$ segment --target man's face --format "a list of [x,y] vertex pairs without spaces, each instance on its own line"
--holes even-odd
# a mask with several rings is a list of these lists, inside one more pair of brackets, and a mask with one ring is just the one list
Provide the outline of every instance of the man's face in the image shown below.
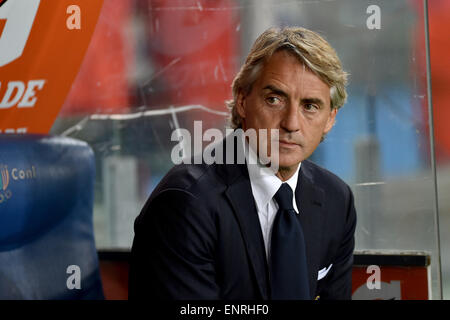
[[[322,136],[330,131],[334,123],[337,110],[330,107],[330,87],[317,76],[306,68],[296,57],[285,51],[277,51],[266,63],[259,77],[253,85],[250,93],[244,96],[241,92],[238,96],[237,103],[238,112],[242,118],[243,130],[251,128],[255,129],[259,137],[259,129],[279,129],[279,169],[296,169],[299,163],[310,156],[319,144]],[[270,139],[267,148],[270,157]]]

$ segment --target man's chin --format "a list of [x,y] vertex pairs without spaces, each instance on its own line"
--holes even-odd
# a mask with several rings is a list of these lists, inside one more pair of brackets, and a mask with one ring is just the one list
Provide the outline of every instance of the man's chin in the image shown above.
[[297,158],[295,159],[290,159],[288,160],[284,159],[280,159],[279,163],[278,164],[279,169],[284,170],[291,170],[295,168],[296,169],[299,163],[302,161],[301,158]]

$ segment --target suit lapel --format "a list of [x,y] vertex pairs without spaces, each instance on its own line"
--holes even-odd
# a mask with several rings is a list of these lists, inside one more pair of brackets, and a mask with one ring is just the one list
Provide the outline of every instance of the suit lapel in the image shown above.
[[[235,216],[239,224],[243,239],[245,243],[249,261],[252,267],[261,297],[268,300],[268,269],[264,242],[256,206],[254,200],[247,168],[245,163],[243,164],[237,164],[222,166],[223,176],[228,186],[225,192],[225,194],[231,204]],[[236,142],[238,140],[231,135],[225,139],[226,143],[234,143],[236,156],[237,148],[242,148],[241,144]]]
[[300,213],[298,216],[303,228],[305,238],[307,259],[308,271],[311,294],[312,298],[316,290],[317,276],[317,271],[319,267],[321,248],[323,218],[322,209],[324,198],[324,190],[314,185],[314,182],[312,172],[313,169],[311,165],[308,161],[303,161],[300,169],[299,178],[296,190],[296,200]]
[[246,246],[249,259],[256,277],[260,293],[263,299],[268,299],[268,289],[267,285],[268,281],[268,270],[264,242],[256,207],[253,200],[253,196],[249,179],[241,178],[233,184],[227,189],[226,194],[233,207],[235,215],[239,223],[244,241]]

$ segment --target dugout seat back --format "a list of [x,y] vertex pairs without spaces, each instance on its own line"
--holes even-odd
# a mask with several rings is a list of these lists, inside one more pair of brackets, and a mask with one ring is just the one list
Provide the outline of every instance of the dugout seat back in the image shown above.
[[2,134],[0,138],[0,299],[104,299],[93,229],[93,201],[95,170],[93,150],[85,143],[71,138],[36,135],[16,135]]

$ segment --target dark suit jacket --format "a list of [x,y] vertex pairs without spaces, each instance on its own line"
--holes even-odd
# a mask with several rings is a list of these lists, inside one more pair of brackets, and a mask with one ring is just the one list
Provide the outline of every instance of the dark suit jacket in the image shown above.
[[[135,222],[135,234],[131,257],[129,285],[129,298],[172,299],[270,299],[270,286],[268,278],[268,267],[261,228],[253,197],[247,168],[245,164],[182,164],[174,167],[163,179],[153,192]],[[333,174],[305,159],[301,166],[295,195],[300,214],[298,215],[304,230],[311,298],[332,299],[351,299],[351,283],[356,217],[352,192],[346,184]],[[332,265],[324,279],[318,280],[318,271]]]

